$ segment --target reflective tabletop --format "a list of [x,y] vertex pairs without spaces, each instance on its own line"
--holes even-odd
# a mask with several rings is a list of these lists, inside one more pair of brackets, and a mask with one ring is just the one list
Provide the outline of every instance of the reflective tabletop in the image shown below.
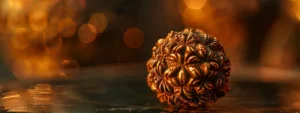
[[[264,112],[269,113],[274,112],[287,113],[291,112],[295,113],[299,112],[300,104],[299,87],[292,82],[268,82],[251,79],[244,80],[240,79],[234,79],[230,80],[231,90],[225,97],[221,98],[215,103],[209,105],[210,107],[205,109],[191,110],[183,110],[170,108],[165,104],[160,103],[156,97],[155,93],[148,88],[146,81],[146,71],[135,71],[138,70],[145,70],[142,64],[127,64],[125,65],[109,66],[81,69],[77,76],[72,79],[66,80],[44,81],[11,81],[1,84],[1,112],[40,112],[63,113],[100,113],[115,112],[119,113],[128,112],[162,112],[160,113],[169,112],[217,112],[226,113],[230,112],[247,113],[259,113]],[[232,76],[239,76],[237,72],[233,72]]]

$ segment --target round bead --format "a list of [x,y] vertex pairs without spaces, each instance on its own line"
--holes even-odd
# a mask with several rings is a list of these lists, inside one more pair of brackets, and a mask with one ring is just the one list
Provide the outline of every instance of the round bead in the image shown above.
[[226,55],[222,46],[216,38],[209,35],[198,29],[184,29],[183,31],[177,32],[170,31],[166,38],[159,39],[152,49],[152,56],[147,63],[147,69],[148,73],[147,79],[148,85],[151,89],[153,91],[157,93],[157,98],[162,102],[168,103],[170,106],[175,107],[189,109],[207,107],[207,104],[216,102],[218,98],[223,97],[230,89],[228,82],[230,71],[230,59]]

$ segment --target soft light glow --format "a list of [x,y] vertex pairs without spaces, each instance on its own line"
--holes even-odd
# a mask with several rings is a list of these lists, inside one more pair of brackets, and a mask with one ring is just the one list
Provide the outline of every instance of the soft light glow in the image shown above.
[[12,71],[16,78],[18,78],[20,80],[25,80],[31,78],[33,73],[33,68],[29,61],[25,60],[17,60],[13,63],[12,67]]
[[43,38],[46,39],[50,39],[54,37],[59,35],[57,30],[56,27],[50,26],[48,26],[44,31],[43,29],[42,35],[43,33]]
[[63,60],[61,64],[63,69],[67,69],[65,70],[72,69],[78,69],[79,67],[79,66],[76,60]]
[[76,60],[63,60],[61,63],[61,68],[62,70],[60,74],[65,77],[71,77],[77,74],[79,67],[79,65]]
[[51,91],[52,87],[51,89],[51,85],[47,84],[38,84],[35,86],[35,90],[40,91]]
[[187,27],[198,27],[201,23],[204,17],[204,15],[202,11],[203,10],[197,9],[192,9],[186,8],[183,12],[182,14],[183,22]]
[[42,109],[46,111],[50,110],[53,105],[52,94],[52,89],[51,85],[47,84],[37,84],[34,89],[28,89],[28,93],[29,93],[31,97],[32,95],[32,104],[36,106],[37,107],[41,107],[39,108],[35,108],[38,109]]
[[292,8],[295,15],[298,20],[300,21],[300,1],[296,0],[291,0],[291,1],[293,4],[293,8]]
[[4,95],[3,99],[6,100],[7,99],[20,98],[21,97],[17,92],[13,91],[12,92],[8,92],[3,94]]
[[[283,88],[278,95],[279,95],[280,98],[282,102],[283,103],[281,107],[284,108],[298,110],[300,110],[300,91],[295,88],[288,89],[284,88]],[[293,87],[299,87],[299,84],[293,84]],[[297,80],[297,79],[298,78],[294,79]]]
[[32,0],[0,0],[1,4],[0,7],[0,11],[3,11],[1,12],[5,14],[10,13],[21,13],[26,11],[31,4],[32,2]]
[[237,0],[236,2],[236,6],[241,10],[245,10],[245,11],[253,13],[257,13],[258,10],[259,12],[259,6],[260,8],[259,4],[260,6],[259,0]]
[[70,17],[76,17],[77,13],[78,12],[79,12],[84,9],[85,9],[85,0],[63,0],[65,4],[65,6],[66,14]]
[[75,34],[76,30],[76,23],[70,18],[66,18],[64,19],[60,22],[58,30],[60,35],[64,38],[69,38],[73,36]]
[[48,38],[44,38],[44,45],[48,53],[49,52],[55,52],[59,51],[63,44],[62,38],[60,36],[56,36],[54,37]]
[[14,47],[19,49],[23,49],[30,45],[31,39],[31,34],[29,30],[25,28],[20,28],[16,29],[16,30],[11,38],[11,42],[13,46]]
[[144,39],[144,35],[142,31],[140,29],[136,28],[130,28],[125,32],[124,37],[124,41],[126,45],[130,48],[139,48],[143,43]]
[[49,78],[47,79],[51,78],[55,77],[55,76],[57,73],[58,69],[59,69],[57,64],[55,62],[53,58],[49,57],[44,57],[44,58],[33,60],[33,64],[35,68],[35,72],[34,70],[36,76],[39,76],[39,78]]
[[48,20],[47,13],[46,13],[43,11],[35,11],[29,14],[29,24],[32,29],[36,31],[40,31],[44,29],[44,27],[45,29],[48,23]]
[[18,28],[20,28],[25,27],[26,23],[25,15],[21,14],[10,14],[9,16],[8,14],[7,21],[7,26],[13,31],[17,29]]
[[48,11],[56,4],[60,1],[62,0],[35,0],[34,3],[34,4],[30,9],[33,11],[37,10]]
[[86,6],[86,0],[80,0],[80,5],[84,10]]
[[95,13],[97,14],[94,14],[90,17],[89,22],[89,24],[91,24],[96,28],[96,32],[98,33],[102,33],[105,29],[107,25],[107,19],[105,15],[100,13]]
[[78,32],[78,36],[80,41],[84,43],[90,43],[94,41],[96,37],[97,33],[96,35],[96,28],[91,24],[84,24],[79,28]]
[[20,0],[8,0],[8,5],[9,9],[16,11],[20,10],[22,7],[22,1]]
[[4,93],[3,95],[3,99],[2,103],[5,110],[7,110],[7,112],[29,112],[28,107],[24,100],[23,100],[18,92],[12,91],[10,92]]
[[[291,46],[290,39],[291,41],[295,32],[294,27],[294,23],[290,23],[290,22],[283,19],[279,19],[274,22],[264,40],[265,40],[261,50],[260,57],[260,64],[266,66],[270,66],[280,68],[288,68],[286,69],[292,68],[296,65],[295,60],[296,62],[296,49]],[[271,77],[276,77],[275,75]],[[278,79],[281,80],[281,79],[282,78]]]
[[6,31],[6,17],[2,16],[0,16],[0,33],[4,33],[2,32]]
[[53,27],[48,27],[48,28],[44,30],[43,35],[43,42],[45,47],[48,53],[49,52],[55,52],[59,51],[63,44],[62,38],[58,35],[57,30]]
[[206,4],[206,0],[184,0],[184,2],[188,8],[193,9],[200,9]]
[[53,57],[45,56],[38,56],[40,57],[35,56],[35,57],[24,60],[17,60],[13,63],[12,70],[15,76],[20,80],[26,80],[43,79],[52,79],[56,77],[59,72],[59,64],[55,60]]
[[[63,38],[68,38],[75,37],[77,26],[76,20],[82,21],[82,20],[79,14],[85,7],[86,0],[0,0],[0,31],[1,35],[0,39],[5,47],[3,47],[6,52],[4,55],[5,61],[10,66],[13,73],[18,80],[47,80],[60,78],[62,71],[66,77],[69,73],[61,70],[65,70],[63,66],[61,68],[61,57],[68,57],[64,50],[68,50],[67,44],[66,49],[62,50],[63,44]],[[87,43],[94,41],[97,33],[96,27],[91,24],[79,30],[80,38],[82,42]],[[99,27],[103,31],[105,27],[97,22],[102,21],[103,17],[96,16],[90,21],[103,28]],[[106,22],[106,17],[103,18]],[[74,65],[79,64],[75,63]]]

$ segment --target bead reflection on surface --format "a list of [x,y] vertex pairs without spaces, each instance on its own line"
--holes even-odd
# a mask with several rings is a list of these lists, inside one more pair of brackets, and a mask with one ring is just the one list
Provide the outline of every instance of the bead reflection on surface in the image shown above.
[[9,112],[28,112],[28,107],[26,103],[17,92],[13,91],[5,93],[3,95],[3,105],[4,109],[8,111]]
[[[5,89],[12,90],[1,94],[3,95],[2,96],[2,100],[0,102],[0,113],[3,109],[7,112],[17,112],[44,113],[48,112],[53,113],[63,113],[61,112],[73,113],[72,109],[69,109],[82,100],[80,96],[79,96],[74,92],[74,88],[69,85],[58,85],[58,86],[47,84],[37,84],[33,86],[31,84],[30,86],[23,84],[18,84],[14,83],[9,85],[5,86]],[[26,87],[30,87],[31,88],[26,88]]]
[[28,89],[28,93],[32,96],[32,104],[34,109],[38,111],[48,111],[52,109],[53,107],[52,93],[52,89],[50,85],[48,84],[37,84],[34,89]]
[[62,70],[60,74],[61,75],[65,77],[71,77],[76,75],[79,69],[79,65],[76,60],[63,60],[61,63],[61,68]]

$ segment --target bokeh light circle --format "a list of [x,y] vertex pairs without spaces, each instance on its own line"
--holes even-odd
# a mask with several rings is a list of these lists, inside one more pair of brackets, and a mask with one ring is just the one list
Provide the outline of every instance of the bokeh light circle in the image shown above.
[[105,15],[100,13],[97,13],[93,14],[90,18],[88,23],[92,25],[96,28],[96,32],[99,33],[101,33],[106,29],[107,25],[107,19]]
[[33,68],[31,64],[29,64],[31,63],[25,60],[17,60],[13,63],[12,67],[12,71],[16,78],[20,79],[18,80],[23,80],[27,79],[31,77],[33,73]]
[[97,35],[96,32],[96,28],[91,24],[84,24],[79,28],[78,32],[78,36],[80,41],[84,43],[90,43],[94,41]]
[[48,27],[48,28],[44,30],[43,35],[43,42],[45,47],[48,53],[49,52],[55,52],[59,51],[63,44],[62,38],[59,36],[55,28],[53,27]]
[[184,0],[184,2],[188,8],[193,9],[200,9],[206,4],[207,0]]
[[16,30],[18,28],[25,27],[26,23],[25,15],[21,14],[9,14],[7,18],[7,24],[8,28],[11,28],[9,29],[13,31]]
[[29,24],[31,28],[32,29],[36,31],[40,31],[47,27],[48,21],[48,17],[46,12],[42,11],[33,11],[35,12],[31,12],[29,15]]
[[292,1],[294,6],[293,7],[293,11],[295,15],[299,22],[300,20],[300,1],[295,1],[297,0],[293,1]]
[[144,40],[144,33],[138,28],[129,28],[124,34],[123,40],[124,38],[124,43],[130,48],[138,48],[143,44]]
[[30,45],[31,41],[31,32],[26,28],[20,28],[16,29],[11,38],[11,43],[14,48],[23,49]]
[[59,51],[63,44],[62,38],[60,36],[56,36],[54,37],[48,38],[44,38],[44,45],[48,53],[49,52],[55,52]]
[[66,18],[62,20],[61,20],[59,24],[58,31],[60,35],[64,38],[69,38],[73,36],[75,34],[76,30],[76,23],[70,18]]
[[50,79],[54,77],[56,76],[54,75],[56,75],[59,68],[58,65],[58,63],[56,62],[54,57],[46,56],[43,57],[38,59],[34,59],[31,61],[34,66],[35,70],[34,69],[34,74],[36,77],[37,78]]
[[183,23],[184,23],[186,27],[197,27],[203,23],[200,22],[204,22],[201,20],[204,20],[205,15],[204,15],[202,10],[198,9],[191,9],[187,8],[183,11],[182,16]]

